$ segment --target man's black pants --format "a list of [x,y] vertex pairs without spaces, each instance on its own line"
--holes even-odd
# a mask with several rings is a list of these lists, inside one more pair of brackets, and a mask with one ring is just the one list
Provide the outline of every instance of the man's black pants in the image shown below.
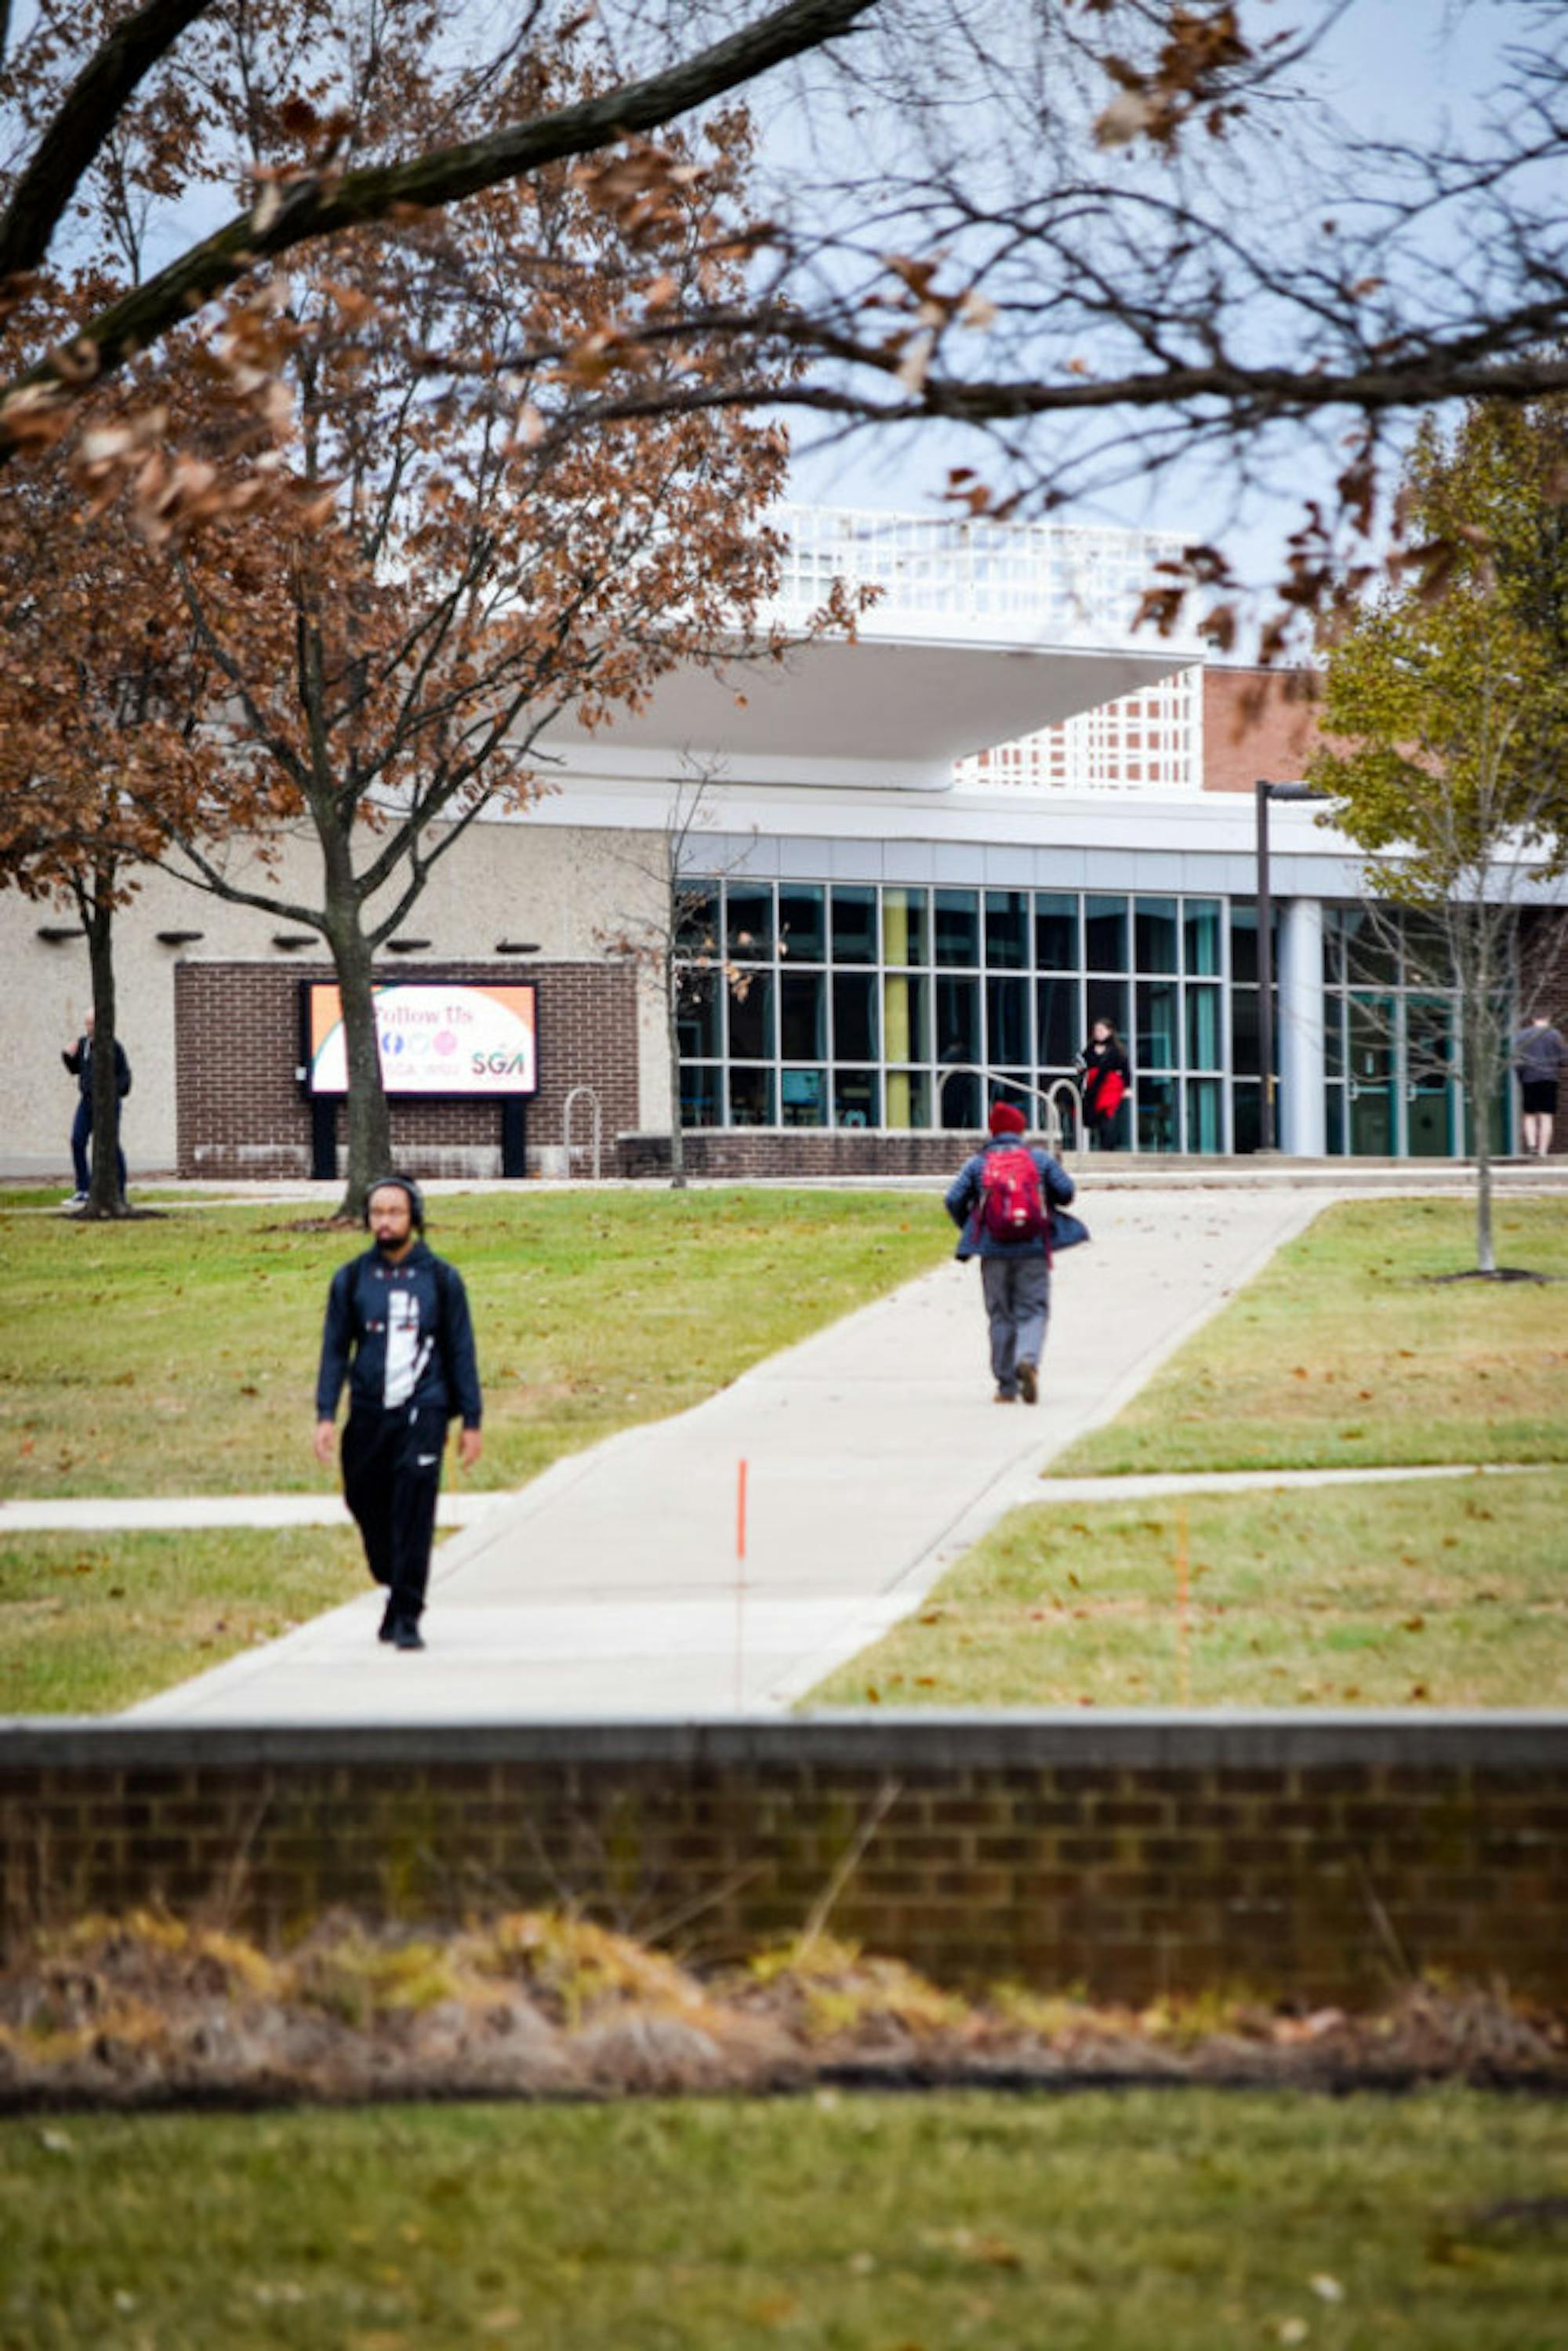
[[341,1458],[345,1499],[361,1531],[371,1575],[390,1592],[392,1614],[415,1625],[423,1610],[446,1431],[444,1411],[404,1406],[392,1409],[351,1409],[344,1431]]

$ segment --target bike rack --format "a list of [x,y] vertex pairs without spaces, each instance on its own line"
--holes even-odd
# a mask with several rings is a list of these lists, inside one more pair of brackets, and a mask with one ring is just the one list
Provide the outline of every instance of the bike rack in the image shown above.
[[570,1179],[573,1150],[583,1146],[574,1146],[571,1138],[573,1108],[580,1099],[585,1097],[591,1112],[591,1143],[587,1147],[591,1150],[592,1179],[596,1184],[601,1179],[601,1111],[599,1097],[593,1087],[585,1083],[573,1086],[567,1094],[562,1115],[562,1129],[567,1176]]

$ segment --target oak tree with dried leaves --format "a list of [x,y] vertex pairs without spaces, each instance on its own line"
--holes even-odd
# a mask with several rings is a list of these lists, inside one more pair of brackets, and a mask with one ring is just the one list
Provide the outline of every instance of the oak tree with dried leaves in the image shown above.
[[[737,272],[733,220],[749,142],[744,117],[717,114],[692,147],[632,152],[589,178],[560,166],[489,190],[448,215],[408,213],[372,236],[350,231],[256,284],[217,349],[198,331],[170,339],[128,395],[127,415],[83,434],[76,468],[105,510],[99,527],[139,528],[164,564],[163,609],[204,680],[200,788],[120,777],[127,845],[141,825],[159,828],[158,862],[199,887],[319,933],[341,989],[349,1071],[347,1214],[392,1155],[374,1020],[373,958],[481,811],[519,810],[538,785],[538,737],[566,713],[591,729],[640,701],[667,668],[758,655],[757,609],[777,580],[780,546],[759,518],[784,482],[782,434],[742,412],[670,413],[573,429],[590,351],[628,298],[669,317],[720,298]],[[339,11],[338,82],[307,101],[265,43],[210,78],[203,112],[230,141],[319,141],[330,99],[332,135],[352,152],[428,139],[455,99],[450,77],[430,60],[433,13],[415,3],[378,8],[372,47],[358,4]],[[503,111],[538,112],[592,85],[594,61],[570,41],[512,60],[491,94]],[[727,365],[671,339],[646,361],[649,377],[674,383]],[[312,53],[322,77],[333,56],[315,18]],[[224,116],[219,97],[243,80],[246,109]]]

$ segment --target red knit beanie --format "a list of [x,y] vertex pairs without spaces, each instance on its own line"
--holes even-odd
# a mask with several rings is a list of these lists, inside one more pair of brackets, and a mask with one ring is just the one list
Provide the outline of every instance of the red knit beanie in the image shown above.
[[991,1106],[988,1122],[988,1131],[992,1137],[1006,1134],[1021,1135],[1027,1132],[1027,1121],[1025,1115],[1013,1104],[1005,1101],[998,1101]]

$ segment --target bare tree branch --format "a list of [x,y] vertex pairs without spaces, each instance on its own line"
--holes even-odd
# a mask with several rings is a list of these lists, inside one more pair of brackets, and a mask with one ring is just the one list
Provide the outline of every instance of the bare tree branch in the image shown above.
[[[188,26],[212,5],[214,0],[147,0],[147,5],[115,28],[83,69],[60,106],[0,214],[0,279],[35,267],[47,256],[56,230],[73,195],[112,132],[129,99]],[[5,16],[0,13],[0,62],[5,50]]]
[[335,177],[316,173],[301,176],[238,217],[84,325],[71,345],[75,359],[52,354],[5,389],[11,392],[40,383],[71,398],[118,370],[266,259],[342,230],[382,219],[402,206],[440,208],[560,161],[599,151],[627,136],[656,130],[789,59],[847,33],[882,0],[788,0],[788,4],[663,73],[494,133],[490,137]]

